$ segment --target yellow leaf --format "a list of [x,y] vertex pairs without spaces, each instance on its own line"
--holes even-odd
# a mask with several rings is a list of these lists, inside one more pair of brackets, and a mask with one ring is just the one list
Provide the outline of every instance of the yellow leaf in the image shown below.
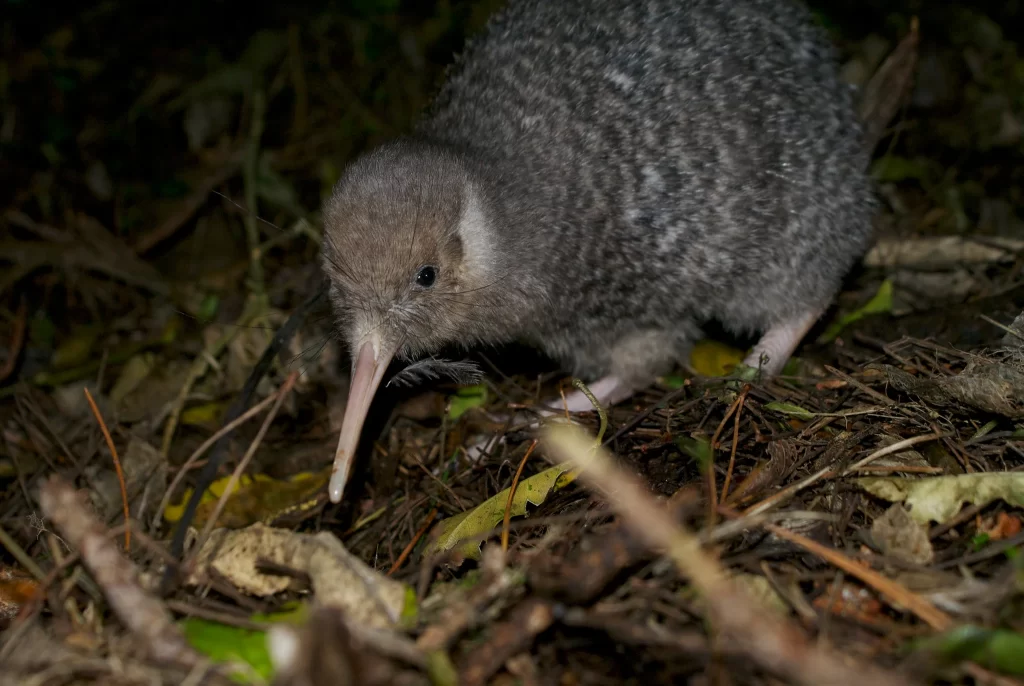
[[957,514],[965,502],[982,507],[995,500],[1003,500],[1012,506],[1024,507],[1024,472],[990,472],[919,478],[881,477],[856,478],[855,483],[873,495],[891,502],[906,502],[911,518],[922,525],[933,521],[943,524]]
[[[317,473],[305,472],[297,474],[286,480],[273,479],[263,474],[243,475],[218,520],[218,525],[228,528],[242,528],[258,522],[269,523],[318,503],[330,475],[330,467]],[[214,482],[201,498],[193,523],[197,528],[204,525],[230,481],[229,475]],[[164,518],[171,523],[178,522],[193,491],[187,489],[180,503],[168,505],[164,512]]]
[[141,353],[130,358],[125,364],[109,395],[110,399],[115,406],[119,406],[130,393],[139,387],[142,382],[149,376],[155,367],[157,357],[151,353]]
[[217,424],[221,418],[225,407],[225,403],[219,402],[213,402],[189,408],[182,413],[180,422],[184,425],[201,427]]
[[[510,489],[505,489],[475,508],[452,517],[442,522],[440,535],[424,552],[425,556],[452,550],[465,541],[489,532],[503,519]],[[528,503],[535,506],[542,504],[551,493],[565,487],[576,478],[577,470],[568,471],[563,467],[552,467],[519,483],[510,508],[512,517],[526,515]],[[480,559],[480,541],[470,541],[461,546],[460,551],[467,558]]]
[[764,405],[764,409],[766,409],[796,417],[803,420],[808,421],[819,415],[796,405],[777,401],[773,401]]
[[93,353],[101,332],[98,327],[83,327],[72,336],[64,341],[54,352],[51,363],[55,369],[65,369],[82,364],[89,360]]
[[707,377],[725,377],[744,359],[744,353],[732,347],[716,341],[705,339],[696,343],[691,350],[690,358],[691,366],[701,375]]

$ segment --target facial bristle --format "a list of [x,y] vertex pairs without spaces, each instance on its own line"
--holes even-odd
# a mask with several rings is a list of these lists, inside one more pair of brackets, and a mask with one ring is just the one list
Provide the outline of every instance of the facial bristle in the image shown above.
[[478,383],[484,375],[477,364],[466,360],[460,361],[452,361],[444,359],[430,357],[418,361],[406,367],[399,372],[388,382],[387,386],[413,386],[424,382],[447,378],[461,385],[470,385]]

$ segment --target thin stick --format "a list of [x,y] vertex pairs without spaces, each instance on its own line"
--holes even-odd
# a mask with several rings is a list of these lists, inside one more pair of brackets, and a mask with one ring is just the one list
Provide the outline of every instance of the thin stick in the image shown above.
[[718,445],[718,440],[726,424],[730,418],[737,409],[740,403],[745,397],[746,392],[750,389],[749,384],[745,384],[742,392],[733,402],[728,409],[727,412],[716,429],[711,439],[711,445],[713,449],[717,449]]
[[275,400],[275,395],[270,395],[234,420],[224,426],[198,447],[178,471],[170,485],[166,490],[157,511],[158,516],[165,511],[176,488],[191,466],[203,456],[207,450],[225,435],[229,433],[242,424],[261,412]]
[[511,510],[512,503],[517,489],[522,472],[527,461],[536,446],[538,442],[535,438],[521,460],[519,464],[511,485],[504,513],[501,541],[503,553],[507,553],[508,545]]
[[664,507],[659,506],[637,478],[616,466],[613,459],[606,451],[592,448],[583,432],[572,426],[549,427],[545,438],[553,449],[544,453],[553,462],[557,459],[574,463],[581,471],[581,478],[602,493],[609,504],[651,549],[665,552],[682,575],[688,578],[707,606],[710,620],[746,654],[764,668],[782,677],[785,681],[817,686],[823,684],[873,683],[894,686],[908,684],[907,678],[898,673],[884,671],[848,655],[844,656],[813,646],[794,622],[771,613],[758,601],[726,577],[726,571],[717,560],[702,549],[700,540],[671,517]]
[[766,523],[762,525],[777,536],[792,542],[817,555],[836,567],[868,584],[895,604],[904,607],[924,621],[937,631],[945,631],[952,627],[954,623],[951,617],[929,602],[923,597],[857,561],[850,558],[837,550],[829,548],[799,534],[774,524]]
[[[717,482],[714,464],[714,455],[719,446],[718,442],[725,425],[736,411],[746,394],[742,393],[732,403],[718,426],[711,439],[710,444],[712,456],[706,477],[708,490],[708,516],[707,523],[709,527],[716,524],[718,503]],[[749,388],[749,384],[744,384],[744,392]]]
[[214,527],[228,500],[235,490],[242,474],[258,448],[284,400],[298,379],[299,371],[293,371],[285,380],[275,397],[273,406],[264,421],[246,453],[232,474],[212,514],[207,521],[202,533],[193,550],[192,558],[199,553]]
[[57,476],[53,476],[41,486],[39,502],[44,516],[51,520],[70,545],[81,553],[81,560],[102,591],[111,609],[131,633],[137,634],[148,650],[149,654],[159,662],[189,666],[200,662],[202,658],[187,642],[183,633],[159,598],[146,589],[141,582],[138,568],[111,543],[106,540],[107,530],[90,510],[84,493],[76,491],[70,483]]
[[[834,472],[833,467],[826,467],[802,480],[785,488],[743,511],[745,515],[760,514],[782,503],[801,491]],[[871,462],[887,455],[895,453],[920,443],[943,438],[952,434],[948,433],[932,434],[913,437],[892,444],[875,451],[857,463],[845,469],[839,476],[843,476],[862,469]]]
[[892,406],[897,404],[896,401],[873,389],[846,373],[832,366],[825,365],[825,369],[872,398],[886,406]]
[[401,566],[409,556],[418,541],[420,540],[436,517],[438,511],[436,507],[431,510],[426,519],[407,546],[403,550],[398,558],[386,574],[391,577]]
[[721,501],[725,502],[727,498],[729,490],[731,478],[734,470],[735,460],[738,444],[739,431],[742,411],[744,406],[745,399],[750,388],[749,383],[744,387],[738,399],[738,403],[734,420],[733,438],[730,455],[730,459],[722,490]]
[[42,569],[27,553],[7,531],[0,524],[0,544],[27,570],[39,581],[43,581],[46,577],[46,573]]
[[84,394],[99,425],[106,442],[111,453],[119,483],[122,497],[125,522],[125,551],[130,553],[130,511],[125,480],[118,454],[108,429],[96,404],[87,387],[83,387]]

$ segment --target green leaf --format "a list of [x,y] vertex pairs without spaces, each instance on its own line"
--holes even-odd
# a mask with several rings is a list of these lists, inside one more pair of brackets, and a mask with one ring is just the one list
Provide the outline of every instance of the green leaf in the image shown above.
[[1024,472],[990,472],[919,478],[889,477],[866,477],[853,480],[856,484],[873,495],[891,502],[905,502],[910,509],[911,517],[921,525],[933,521],[943,524],[957,514],[965,502],[980,506],[984,506],[996,500],[1002,500],[1013,506],[1024,507]]
[[[198,651],[218,663],[240,662],[250,666],[254,672],[264,679],[269,680],[273,674],[273,667],[266,643],[265,631],[250,630],[217,623],[194,617],[190,617],[183,621],[183,628],[188,642]],[[254,683],[245,677],[243,672],[234,672],[231,678],[240,683]]]
[[[238,662],[248,665],[264,680],[269,680],[273,675],[273,667],[267,647],[266,632],[262,630],[245,629],[189,616],[181,622],[186,639],[192,647],[212,660],[219,663]],[[253,622],[268,623],[276,623],[280,622],[299,623],[306,617],[307,607],[301,604],[279,613],[271,614],[255,614],[250,617]],[[240,683],[253,683],[243,672],[236,672],[232,674],[234,680]]]
[[871,314],[884,314],[892,311],[893,303],[893,285],[891,280],[885,279],[874,296],[862,307],[837,319],[828,328],[818,339],[817,343],[826,343],[835,339],[845,327]]
[[418,621],[419,613],[419,607],[416,589],[410,586],[405,589],[404,602],[399,620],[400,625],[410,629],[415,627]]
[[449,419],[453,421],[457,419],[470,409],[481,406],[487,401],[487,389],[485,385],[477,385],[459,389],[456,394],[450,397],[448,415]]
[[196,317],[201,322],[208,322],[212,321],[218,310],[220,305],[219,297],[213,294],[209,294],[201,301]]
[[797,405],[781,402],[771,402],[764,405],[764,409],[770,410],[795,417],[799,419],[807,421],[812,419],[817,416],[817,413],[812,412]]
[[52,364],[55,369],[65,369],[82,364],[91,358],[100,334],[100,329],[94,326],[80,327],[74,334],[59,345],[52,358]]
[[972,661],[983,667],[1007,674],[1024,675],[1024,636],[1016,632],[1000,629],[989,629],[965,624],[944,634],[927,639],[919,643],[917,648],[932,651],[950,661]]
[[42,348],[46,349],[52,347],[56,334],[56,326],[48,316],[45,311],[40,310],[32,317],[29,327],[29,337],[30,343],[33,348]]
[[713,463],[714,459],[714,451],[711,445],[710,440],[705,437],[698,437],[680,436],[675,441],[676,446],[683,452],[695,460],[701,473],[706,473]]
[[[440,535],[424,552],[424,557],[454,549],[464,541],[490,532],[499,522],[503,521],[510,489],[505,489],[475,508],[451,517],[442,523]],[[510,507],[511,517],[526,515],[528,503],[535,506],[542,504],[551,493],[564,487],[575,479],[576,471],[568,471],[563,467],[552,467],[519,483]],[[460,547],[460,552],[469,559],[480,559],[480,542],[470,541]]]
[[928,163],[923,158],[911,159],[893,155],[888,155],[879,159],[872,165],[871,176],[878,182],[897,182],[911,180],[923,181],[929,176]]
[[431,683],[437,686],[456,686],[459,682],[457,669],[445,651],[441,650],[436,650],[430,652],[427,656],[427,670]]
[[659,378],[659,381],[663,386],[671,390],[676,390],[685,386],[686,380],[683,376],[673,374]]

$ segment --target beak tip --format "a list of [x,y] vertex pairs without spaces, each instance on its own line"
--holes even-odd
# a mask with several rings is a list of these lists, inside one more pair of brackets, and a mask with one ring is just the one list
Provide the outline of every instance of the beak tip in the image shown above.
[[346,451],[340,449],[336,454],[328,486],[329,497],[332,503],[336,504],[340,502],[344,493],[348,478],[351,465],[351,462]]
[[333,468],[328,487],[328,494],[332,503],[336,504],[341,501],[351,469],[360,433],[370,405],[393,353],[379,350],[379,343],[367,340],[356,347],[358,351],[353,362],[353,371],[348,403],[338,439]]
[[345,475],[335,470],[332,474],[328,489],[330,501],[334,504],[340,503],[344,491],[346,478]]

